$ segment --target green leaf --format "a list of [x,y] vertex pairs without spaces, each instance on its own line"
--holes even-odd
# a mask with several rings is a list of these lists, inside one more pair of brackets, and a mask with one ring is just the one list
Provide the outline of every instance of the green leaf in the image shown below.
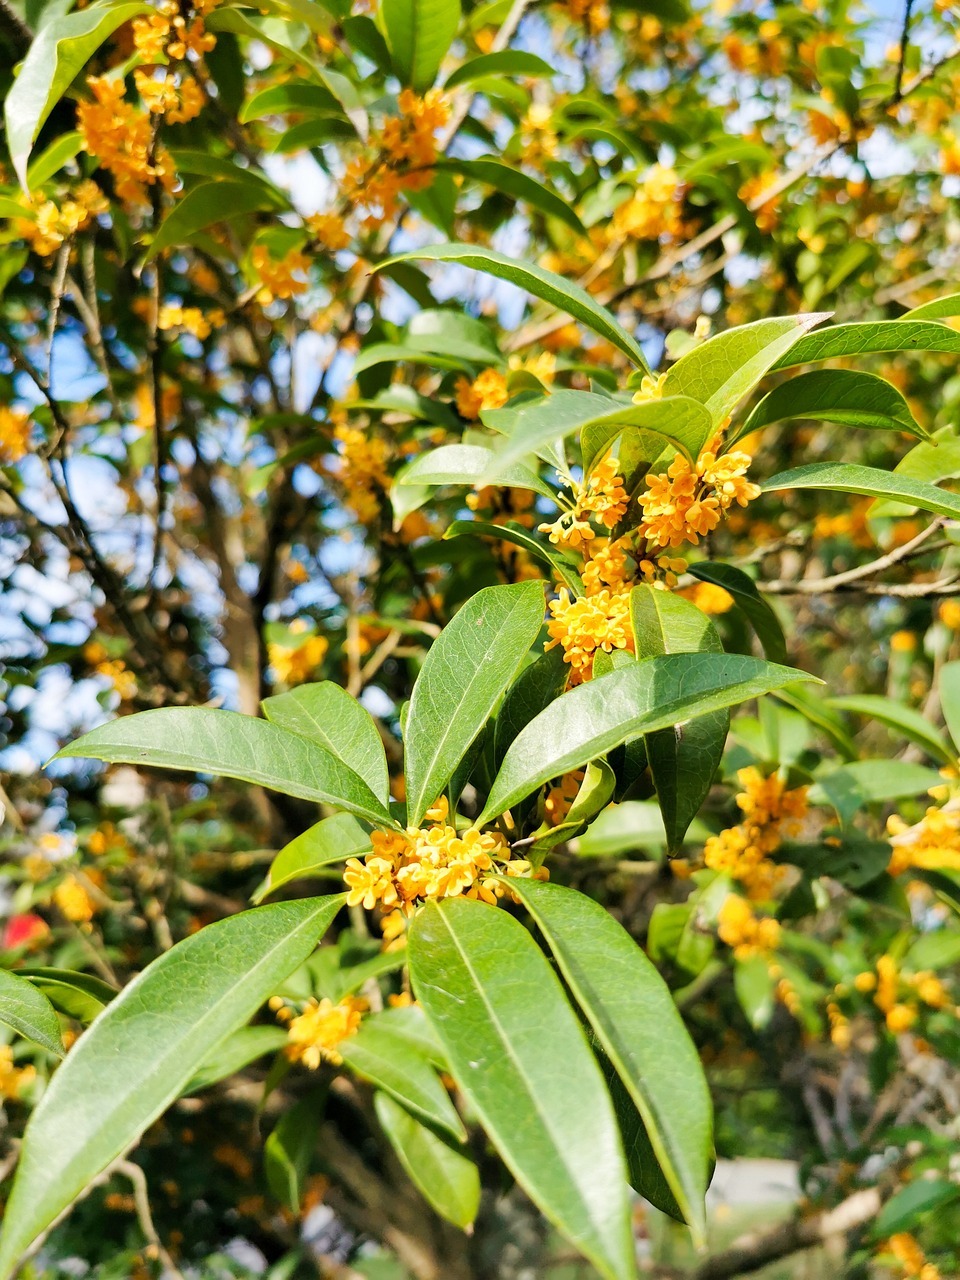
[[848,370],[817,370],[796,376],[784,382],[764,397],[731,438],[731,443],[771,423],[789,419],[812,419],[860,428],[872,428],[905,432],[921,438],[929,438],[929,433],[916,422],[908,404],[901,392],[886,380],[873,374]]
[[708,409],[715,427],[720,425],[736,406],[801,338],[806,331],[826,319],[830,313],[813,313],[762,320],[725,331],[709,339],[678,360],[668,371],[662,387],[663,396],[690,396]]
[[174,204],[173,208],[161,224],[144,257],[144,262],[148,262],[164,250],[188,243],[192,236],[210,226],[262,209],[278,209],[278,202],[269,185],[251,176],[248,181],[214,179],[194,186]]
[[776,1008],[775,981],[770,972],[770,965],[766,957],[757,954],[747,960],[734,960],[734,989],[739,1003],[750,1025],[756,1030],[763,1030],[768,1025]]
[[284,885],[292,881],[310,877],[321,868],[350,857],[361,856],[371,849],[370,833],[350,814],[345,813],[334,815],[315,824],[281,849],[272,862],[266,880],[253,898],[258,902]]
[[576,596],[583,595],[583,584],[575,566],[568,558],[545,540],[541,540],[524,527],[512,521],[508,521],[503,525],[477,520],[455,520],[449,525],[443,536],[445,540],[463,536],[487,537],[517,545],[557,574]]
[[267,719],[282,729],[302,736],[326,749],[351,768],[367,785],[380,802],[386,806],[389,799],[389,772],[384,746],[372,716],[357,700],[332,681],[302,685],[288,692],[268,698],[262,704]]
[[758,590],[753,580],[744,571],[725,563],[704,561],[690,565],[688,571],[698,579],[718,585],[728,591],[757,634],[767,659],[777,662],[784,662],[787,656],[786,643],[782,627],[774,610]]
[[478,824],[491,820],[549,780],[581,767],[632,738],[673,726],[798,681],[819,681],[806,673],[743,655],[707,654],[672,654],[632,663],[570,690],[551,704],[520,733],[506,755]]
[[54,1008],[83,1023],[91,1022],[118,993],[115,989],[94,975],[51,967],[38,966],[17,969],[18,975],[29,980],[50,1002]]
[[442,62],[458,30],[461,14],[459,0],[380,0],[379,17],[395,72],[402,83],[422,94],[433,85]]
[[938,685],[942,713],[949,733],[954,744],[960,749],[960,661],[952,661],[944,664],[940,669]]
[[828,705],[836,710],[853,713],[883,724],[924,749],[930,755],[949,765],[956,764],[956,752],[921,712],[883,696],[865,694],[835,697],[828,700]]
[[409,939],[410,966],[415,992],[447,1053],[455,1079],[505,1163],[532,1200],[608,1280],[627,1280],[635,1275],[623,1154],[610,1101],[599,1068],[556,975],[528,932],[505,911],[459,897],[426,907],[415,919]]
[[264,1025],[242,1027],[233,1033],[217,1047],[202,1064],[182,1091],[183,1096],[189,1096],[235,1074],[263,1056],[278,1052],[287,1043],[287,1032],[280,1027]]
[[29,1245],[103,1169],[129,1148],[177,1096],[218,1044],[245,1023],[291,971],[304,961],[342,905],[343,896],[268,905],[213,924],[181,942],[155,960],[114,999],[78,1041],[56,1073],[27,1125],[18,1169],[0,1235],[0,1280],[8,1280]]
[[[461,444],[450,444],[416,455],[397,476],[394,483],[398,485],[456,485],[479,486],[486,482],[480,479],[496,457],[495,451],[480,446]],[[518,462],[499,474],[499,484],[506,486],[531,490],[554,501],[555,492],[530,468]]]
[[400,1162],[413,1183],[437,1213],[461,1229],[465,1229],[473,1223],[479,1208],[480,1190],[479,1172],[475,1163],[411,1114],[387,1093],[377,1092],[373,1100],[377,1117]]
[[103,725],[60,750],[54,758],[85,757],[106,761],[213,774],[251,782],[302,799],[331,804],[374,822],[393,824],[388,812],[361,777],[325,748],[262,720],[234,712],[201,708],[164,708],[127,716]]
[[415,250],[395,256],[373,268],[378,271],[393,263],[412,259],[458,263],[508,281],[569,314],[612,343],[642,369],[650,371],[639,343],[620,326],[614,316],[577,285],[534,264],[512,259],[492,249],[466,244],[449,243]]
[[[952,427],[945,427],[935,432],[931,440],[914,446],[897,464],[894,470],[894,474],[923,482],[938,484],[945,479],[953,479],[960,476],[960,439]],[[916,507],[893,501],[875,501],[870,507],[867,514],[869,520],[892,517],[898,518],[912,513]]]
[[676,397],[638,404],[625,404],[591,392],[559,390],[547,397],[524,406],[518,410],[506,444],[496,451],[482,479],[485,484],[497,481],[516,460],[538,450],[547,444],[580,431],[591,430],[609,442],[628,427],[648,432],[679,449],[688,457],[696,457],[711,433],[711,423],[703,406],[686,397]]
[[[721,709],[678,726],[645,735],[645,747],[664,823],[669,853],[678,848],[710,789],[721,760],[729,728],[729,710]],[[633,588],[630,599],[631,620],[638,659],[645,659],[669,653],[724,652],[716,627],[701,610],[681,596],[642,584]]]
[[309,1170],[311,1158],[318,1145],[319,1131],[326,1100],[326,1089],[319,1089],[297,1102],[284,1113],[264,1143],[264,1170],[270,1191],[280,1204],[294,1214],[299,1214],[304,1181]]
[[495,763],[498,768],[511,744],[522,729],[564,691],[570,670],[563,660],[562,650],[558,647],[542,655],[523,669],[507,691],[495,721],[493,740],[493,754]]
[[387,343],[375,343],[361,350],[353,366],[353,374],[356,376],[380,364],[401,362],[423,364],[440,369],[463,370],[471,368],[471,362],[457,355],[439,353],[409,344]]
[[532,915],[556,959],[565,980],[638,1109],[662,1171],[693,1232],[695,1243],[703,1244],[706,1227],[704,1203],[712,1153],[712,1104],[699,1056],[662,977],[623,927],[600,905],[583,894],[559,885],[518,878],[509,882]]
[[921,936],[911,946],[904,957],[902,967],[913,973],[954,967],[960,960],[960,933],[941,928]]
[[953,294],[929,302],[913,308],[900,317],[898,323],[906,321],[944,319],[960,315],[960,294]]
[[960,1186],[943,1178],[919,1178],[897,1191],[883,1207],[874,1222],[871,1233],[874,1239],[879,1240],[915,1227],[922,1215],[956,1201],[960,1196]]
[[773,371],[834,358],[894,351],[936,351],[955,354],[960,352],[960,334],[943,325],[929,321],[901,321],[881,321],[841,324],[805,336],[790,350],[782,355],[773,367]]
[[484,727],[506,687],[512,682],[526,653],[542,628],[544,613],[543,583],[538,581],[483,588],[464,605],[430,648],[412,691],[405,729],[408,823],[418,827],[425,812],[443,790],[466,751]]
[[487,184],[504,194],[562,222],[578,235],[586,235],[587,231],[577,214],[567,201],[556,192],[528,174],[490,156],[482,156],[472,160],[447,159],[439,162],[436,168],[462,174],[477,182]]
[[59,1057],[63,1057],[64,1051],[59,1024],[53,1004],[28,979],[5,969],[0,969],[0,1022],[9,1027],[22,1036]]
[[339,103],[325,87],[307,82],[274,84],[254,94],[244,105],[238,117],[241,124],[272,115],[281,115],[293,112],[303,115],[324,115],[334,112],[339,114],[341,109]]
[[913,763],[890,760],[856,760],[820,775],[809,793],[810,803],[816,805],[831,804],[835,809],[845,825],[864,805],[881,803],[922,794],[944,782],[938,771]]
[[450,1135],[459,1142],[467,1138],[464,1126],[436,1072],[425,1056],[410,1039],[388,1023],[381,1024],[378,1014],[364,1020],[356,1034],[338,1044],[338,1050],[347,1066],[379,1088],[389,1093],[422,1120]]
[[54,176],[82,150],[82,135],[77,131],[71,131],[61,135],[37,157],[32,160],[27,170],[27,190],[34,190]]
[[129,3],[93,5],[83,10],[68,14],[46,24],[32,42],[18,74],[7,94],[4,109],[7,145],[15,171],[24,189],[28,191],[27,165],[33,144],[50,113],[90,58],[116,29],[134,17],[150,12],[150,6],[137,0]]
[[405,331],[404,340],[410,347],[435,354],[453,356],[475,365],[486,366],[503,366],[504,360],[488,324],[477,318],[452,309],[427,308],[418,312],[410,321]]
[[443,88],[448,91],[458,86],[491,76],[505,75],[511,78],[518,77],[551,76],[555,74],[555,69],[537,55],[524,51],[509,49],[477,56],[464,63],[447,77]]
[[905,501],[921,509],[960,520],[960,497],[929,484],[882,469],[847,463],[818,463],[799,467],[780,473],[764,482],[761,487],[766,492],[785,490],[822,490],[860,494],[877,498],[890,498]]

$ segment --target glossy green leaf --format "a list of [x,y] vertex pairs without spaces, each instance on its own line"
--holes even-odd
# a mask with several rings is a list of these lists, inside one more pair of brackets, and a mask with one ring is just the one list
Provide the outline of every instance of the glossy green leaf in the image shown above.
[[532,1200],[608,1280],[627,1280],[635,1275],[624,1160],[612,1107],[598,1066],[556,975],[528,932],[506,912],[459,896],[427,907],[415,918],[409,939],[410,966],[415,992],[447,1053],[455,1079],[503,1160]]
[[32,191],[46,182],[60,171],[68,162],[76,157],[82,149],[82,135],[77,131],[70,131],[59,136],[40,154],[31,161],[27,170],[27,189]]
[[507,691],[497,715],[494,728],[493,753],[495,764],[499,765],[511,744],[525,726],[564,691],[569,674],[569,667],[563,660],[562,649],[556,647],[538,658],[523,669]]
[[337,1046],[347,1066],[379,1088],[387,1092],[426,1123],[432,1125],[462,1142],[466,1136],[464,1126],[434,1068],[420,1050],[411,1040],[388,1023],[381,1023],[378,1015],[372,1015],[363,1022],[358,1032]]
[[32,42],[17,76],[7,94],[4,107],[6,141],[15,171],[24,189],[28,189],[27,165],[33,144],[49,114],[87,62],[113,32],[134,17],[150,12],[149,5],[137,2],[93,5],[85,9],[62,16],[46,24]]
[[292,112],[302,115],[324,115],[341,109],[336,99],[325,87],[307,82],[273,84],[254,94],[245,104],[238,117],[242,124],[271,115],[282,115]]
[[380,270],[394,262],[416,260],[455,262],[507,281],[578,319],[589,328],[611,342],[641,368],[648,371],[648,366],[639,343],[620,326],[614,316],[577,285],[534,264],[515,260],[489,248],[466,244],[447,243],[415,250],[394,257],[374,268]]
[[358,701],[338,685],[330,681],[302,685],[288,692],[268,698],[262,703],[264,714],[274,725],[318,744],[351,768],[367,785],[379,801],[386,805],[389,798],[389,772],[384,746],[372,716]]
[[117,994],[116,989],[94,975],[51,967],[38,966],[17,969],[18,975],[29,980],[50,1002],[57,1010],[82,1023],[91,1022]]
[[318,1089],[298,1101],[282,1115],[264,1143],[264,1170],[270,1191],[280,1204],[292,1213],[299,1214],[304,1185],[311,1159],[318,1145],[319,1131],[326,1099],[326,1089]]
[[782,383],[764,397],[731,438],[731,443],[771,423],[791,419],[811,419],[855,427],[902,431],[921,438],[929,438],[929,433],[917,423],[903,394],[885,379],[866,372],[830,369],[813,371],[798,375]]
[[[646,752],[664,822],[669,853],[678,848],[710,789],[720,763],[729,729],[729,710],[722,709],[679,725],[645,735]],[[630,599],[631,617],[637,657],[643,659],[671,653],[723,653],[723,647],[715,626],[706,615],[691,602],[676,594],[641,583],[632,590]]]
[[536,55],[525,51],[510,49],[480,55],[465,62],[445,79],[444,88],[448,90],[489,76],[526,77],[555,75],[554,68]]
[[938,688],[942,713],[949,733],[955,745],[960,749],[960,660],[943,663],[939,675]]
[[442,62],[457,32],[461,15],[459,0],[380,0],[379,17],[395,72],[402,83],[422,94],[433,85]]
[[350,857],[361,857],[371,849],[370,833],[351,814],[343,813],[334,815],[315,824],[281,849],[271,864],[266,881],[253,898],[258,902],[284,885],[296,880],[308,878],[322,868]]
[[269,1025],[244,1026],[228,1036],[205,1060],[182,1091],[183,1096],[188,1096],[235,1074],[266,1055],[278,1052],[287,1042],[287,1033],[283,1028]]
[[63,1057],[64,1051],[58,1019],[52,1003],[26,978],[5,969],[0,969],[0,1022],[22,1036],[59,1057]]
[[507,164],[491,156],[483,156],[470,160],[448,159],[438,163],[438,169],[455,172],[487,185],[563,223],[578,235],[587,235],[586,229],[577,214],[568,202],[555,191],[522,170]]
[[741,569],[721,562],[702,561],[689,566],[689,572],[698,579],[720,586],[727,591],[753,628],[762,645],[765,655],[770,661],[785,662],[787,655],[786,642],[781,624],[774,610],[758,590],[752,578]]
[[387,1093],[377,1092],[374,1098],[376,1115],[401,1164],[416,1187],[439,1215],[464,1230],[474,1222],[479,1207],[480,1191],[479,1173],[475,1163],[414,1116]]
[[435,352],[426,348],[400,343],[375,343],[361,350],[353,366],[354,375],[358,375],[380,364],[401,362],[421,364],[440,369],[465,370],[471,368],[472,362],[460,356]]
[[[911,448],[893,469],[896,475],[927,483],[937,484],[946,479],[954,479],[960,476],[960,438],[951,426],[936,431],[930,441],[921,443]],[[867,514],[869,520],[893,517],[897,518],[910,514],[917,509],[911,504],[889,500],[878,500],[871,504]]]
[[835,325],[816,333],[808,334],[778,360],[772,369],[777,370],[828,359],[894,351],[935,351],[955,354],[960,353],[960,334],[943,325],[927,320],[901,321],[875,321]]
[[956,752],[947,741],[921,712],[883,696],[863,694],[837,697],[828,700],[828,705],[836,710],[852,713],[885,725],[908,740],[920,746],[932,756],[945,764],[951,765],[956,763]]
[[479,366],[503,366],[504,360],[489,325],[481,319],[450,308],[427,308],[419,311],[412,317],[405,331],[404,340],[410,347],[442,355],[454,356]]
[[762,1030],[769,1024],[776,1007],[776,980],[771,976],[769,960],[764,955],[756,955],[744,960],[734,960],[734,989],[739,1003],[750,1025],[756,1030]]
[[564,978],[639,1111],[664,1176],[693,1231],[695,1242],[704,1242],[706,1226],[704,1203],[712,1153],[712,1102],[698,1054],[662,977],[624,928],[603,907],[582,893],[556,884],[518,879],[510,882],[534,918],[557,962]]
[[262,209],[277,209],[278,203],[269,184],[256,179],[251,175],[249,181],[216,179],[199,183],[178,200],[161,224],[146,253],[144,261],[149,261],[164,250],[188,243],[193,235],[213,225]]
[[906,312],[903,316],[899,317],[899,322],[921,320],[945,319],[960,315],[960,294],[952,294],[920,305]]
[[871,1234],[873,1238],[879,1240],[904,1231],[915,1229],[920,1218],[924,1215],[960,1199],[960,1185],[943,1178],[920,1178],[902,1187],[885,1203],[872,1226]]
[[663,396],[689,396],[703,404],[709,412],[715,428],[724,421],[743,398],[753,390],[762,378],[802,337],[806,331],[826,319],[830,313],[812,313],[788,317],[765,319],[719,333],[680,358],[668,371],[662,387]]
[[908,761],[878,760],[855,760],[818,777],[816,784],[809,791],[810,804],[831,804],[836,810],[842,822],[847,823],[864,805],[886,803],[897,799],[921,795],[931,788],[942,784],[943,780],[937,771]]
[[[399,485],[457,485],[478,486],[486,482],[482,478],[497,455],[493,450],[474,445],[450,444],[418,454],[404,467],[394,482]],[[530,468],[518,462],[499,473],[498,483],[505,486],[531,490],[554,501],[554,491]]]
[[127,985],[81,1037],[54,1076],[28,1124],[16,1176],[0,1236],[0,1279],[8,1280],[27,1247],[98,1174],[127,1149],[173,1101],[220,1042],[244,1024],[290,972],[305,960],[343,903],[343,896],[269,905],[214,923],[165,952]]
[[554,571],[562,582],[576,595],[583,595],[583,583],[575,566],[568,558],[545,539],[541,540],[524,527],[510,520],[502,525],[476,520],[455,520],[449,525],[443,535],[445,540],[463,536],[489,537],[497,541],[503,541],[521,547],[532,557]]
[[817,680],[803,672],[738,654],[671,654],[629,664],[571,690],[552,703],[522,731],[507,752],[478,823],[490,820],[549,780],[580,767],[630,739],[679,724],[795,682]]
[[628,427],[653,434],[690,456],[696,457],[711,433],[711,423],[703,406],[687,397],[675,397],[638,404],[624,403],[590,392],[559,390],[547,397],[519,408],[506,444],[496,451],[482,479],[484,483],[500,482],[506,471],[519,459],[554,441],[588,429],[604,434],[610,441]]
[[325,748],[265,721],[234,712],[199,708],[163,708],[112,720],[63,748],[55,758],[86,757],[106,761],[213,774],[251,782],[295,797],[333,805],[372,821],[392,823],[387,810],[360,776]]
[[799,467],[777,474],[762,485],[764,492],[787,490],[821,490],[861,494],[865,496],[901,500],[921,509],[960,520],[960,497],[929,484],[882,469],[847,463],[819,463]]
[[525,655],[542,627],[544,615],[543,583],[537,580],[512,585],[489,587],[477,592],[459,611],[430,648],[412,691],[405,729],[406,772],[408,820],[415,827],[441,793],[472,742],[482,730],[507,686],[512,682]]

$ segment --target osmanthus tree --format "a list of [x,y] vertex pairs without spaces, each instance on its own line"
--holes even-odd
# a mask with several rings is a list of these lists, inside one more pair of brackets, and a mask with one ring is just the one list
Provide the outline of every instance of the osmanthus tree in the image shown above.
[[[78,1198],[90,1192],[32,1265],[53,1276],[69,1251],[114,1274],[192,1266],[238,1235],[256,1243],[282,1276],[315,1274],[314,1252],[359,1270],[373,1240],[414,1277],[506,1276],[544,1262],[546,1221],[606,1278],[637,1273],[630,1187],[708,1246],[704,1199],[716,1156],[757,1149],[750,1124],[802,1163],[809,1213],[691,1266],[701,1278],[731,1276],[839,1234],[850,1236],[850,1268],[932,1280],[955,1269],[960,1188],[952,1161],[959,1023],[948,970],[959,958],[960,614],[953,481],[959,474],[955,260],[952,113],[955,15],[908,13],[892,56],[842,4],[691,13],[674,0],[631,6],[384,0],[376,10],[289,0],[257,4],[35,3],[21,11],[0,0],[0,37],[11,53],[5,106],[0,441],[10,728],[26,731],[9,787],[12,906],[0,972],[0,1090],[13,1116],[0,1277],[10,1276]],[[178,771],[169,786],[53,769],[54,794],[29,762],[89,719],[88,692],[121,712],[56,755]],[[323,1199],[343,1230],[311,1252],[298,1224]],[[136,1238],[97,1244],[110,1212],[134,1210]],[[51,713],[65,671],[77,692]],[[250,1116],[270,1117],[262,1153]]]

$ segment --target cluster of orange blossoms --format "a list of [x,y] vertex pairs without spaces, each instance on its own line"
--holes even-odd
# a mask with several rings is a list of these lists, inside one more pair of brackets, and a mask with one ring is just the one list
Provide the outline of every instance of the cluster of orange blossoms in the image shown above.
[[682,223],[684,187],[676,171],[656,163],[638,183],[631,197],[615,210],[612,221],[612,235],[623,239],[656,240],[663,236],[677,238],[683,229]]
[[930,807],[921,822],[910,828],[897,814],[888,819],[887,828],[891,836],[892,854],[888,870],[891,875],[899,875],[913,868],[929,870],[960,870],[960,807],[949,805],[942,808]]
[[199,115],[204,105],[204,96],[200,85],[192,78],[179,80],[161,68],[135,69],[134,79],[138,93],[144,106],[151,115],[162,116],[168,124],[186,123]]
[[386,469],[389,453],[387,442],[377,437],[368,436],[360,429],[341,424],[335,427],[334,438],[340,449],[338,476],[345,490],[347,502],[362,524],[373,524],[381,510],[378,495],[389,486],[389,476]]
[[343,878],[348,888],[347,904],[371,910],[377,906],[389,912],[382,925],[385,938],[398,941],[405,927],[405,921],[423,901],[462,895],[494,904],[504,891],[500,883],[488,875],[502,871],[508,875],[521,876],[533,874],[527,860],[512,860],[510,846],[499,833],[483,832],[472,826],[458,832],[449,822],[449,805],[444,796],[425,814],[430,825],[422,828],[408,827],[404,832],[375,830],[371,835],[372,850],[363,860],[348,858]]
[[509,396],[506,379],[498,369],[490,368],[480,373],[477,378],[472,381],[462,375],[458,380],[455,387],[457,412],[465,419],[475,422],[483,411],[500,409],[506,402]]
[[321,1000],[309,999],[300,1014],[295,1015],[280,997],[270,1001],[279,1022],[287,1024],[288,1041],[284,1051],[290,1060],[302,1063],[314,1071],[324,1062],[339,1066],[343,1059],[335,1047],[359,1030],[362,1014],[368,1010],[368,1003],[363,999],[347,997],[336,1003],[325,997]]
[[913,1026],[919,1015],[919,1004],[938,1010],[950,1009],[960,1017],[960,1011],[953,1004],[951,995],[941,980],[931,970],[912,973],[902,973],[893,955],[885,954],[876,961],[876,972],[868,970],[857,975],[853,986],[863,995],[872,994],[874,1004],[884,1016],[887,1028],[892,1034],[903,1034]]
[[25,456],[29,449],[31,425],[29,414],[4,405],[0,407],[0,465],[11,465],[19,461]]
[[17,223],[17,233],[29,243],[34,252],[41,256],[48,256],[54,253],[69,239],[89,225],[92,219],[108,211],[108,203],[97,185],[91,180],[84,180],[78,183],[71,196],[58,206],[53,200],[43,200],[32,212],[32,216],[19,219]]
[[744,789],[736,798],[744,818],[740,823],[708,839],[703,850],[706,867],[738,880],[746,888],[748,897],[756,902],[771,899],[784,870],[769,857],[779,848],[785,835],[794,832],[807,813],[807,787],[788,789],[778,772],[764,777],[757,768],[751,766],[737,772],[737,777]]
[[98,76],[86,78],[94,99],[80,102],[77,107],[77,125],[84,149],[113,175],[117,197],[134,205],[146,203],[146,188],[157,183],[170,193],[176,183],[172,160],[164,148],[155,142],[154,129],[148,114],[125,100],[125,84],[121,77]]
[[225,320],[224,312],[220,309],[204,311],[197,307],[186,307],[176,304],[164,304],[159,308],[158,321],[158,328],[163,331],[181,329],[202,341],[209,337],[212,332],[223,324]]
[[250,261],[259,282],[257,299],[264,307],[277,299],[287,300],[305,292],[309,286],[310,258],[298,248],[291,249],[281,257],[275,257],[266,245],[258,244],[252,249]]
[[941,1280],[940,1270],[935,1264],[927,1262],[924,1252],[914,1236],[906,1232],[900,1232],[889,1238],[885,1245],[885,1251],[890,1253],[902,1267],[904,1280]]
[[757,918],[746,899],[737,894],[729,894],[722,904],[718,916],[718,935],[721,941],[731,947],[737,960],[746,960],[758,955],[765,955],[778,947],[781,932],[779,922],[772,918]]
[[205,29],[202,15],[214,7],[216,0],[200,0],[192,5],[194,12],[189,21],[182,16],[177,0],[163,0],[149,15],[135,19],[132,25],[134,46],[141,57],[150,62],[166,57],[177,61],[185,59],[191,54],[198,59],[215,47],[216,37]]
[[308,633],[308,624],[302,619],[297,619],[289,628],[296,639],[291,644],[269,643],[267,647],[268,662],[279,682],[289,686],[299,685],[311,677],[324,660],[329,647],[327,637],[314,633]]
[[434,88],[421,98],[409,89],[403,89],[398,98],[399,115],[386,118],[379,133],[371,140],[377,154],[372,157],[359,156],[348,164],[341,191],[352,205],[367,210],[363,220],[366,227],[375,227],[396,214],[401,192],[419,190],[430,184],[438,150],[436,133],[450,120],[450,104],[441,91]]
[[694,463],[679,452],[665,473],[646,477],[648,492],[639,497],[644,516],[639,531],[651,545],[667,548],[696,543],[719,525],[722,515],[735,503],[744,507],[761,493],[760,487],[744,478],[752,460],[749,454],[737,450],[718,456],[719,440],[715,439]]

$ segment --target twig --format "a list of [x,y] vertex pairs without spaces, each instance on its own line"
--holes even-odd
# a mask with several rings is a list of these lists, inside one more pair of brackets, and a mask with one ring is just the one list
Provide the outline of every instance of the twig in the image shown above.
[[905,62],[908,48],[912,13],[914,0],[906,0],[900,38],[898,62],[896,72],[892,103],[897,105],[901,100]]
[[945,518],[938,517],[915,537],[887,554],[868,563],[828,577],[817,579],[802,579],[795,581],[776,579],[759,585],[760,589],[771,593],[788,594],[818,594],[839,589],[880,573],[911,557],[936,533],[944,527]]
[[131,1183],[139,1226],[150,1247],[164,1267],[166,1274],[176,1280],[184,1280],[183,1274],[177,1267],[168,1251],[163,1245],[154,1225],[150,1208],[147,1182],[144,1172],[140,1166],[131,1161],[123,1159],[114,1165],[114,1171],[127,1178]]

